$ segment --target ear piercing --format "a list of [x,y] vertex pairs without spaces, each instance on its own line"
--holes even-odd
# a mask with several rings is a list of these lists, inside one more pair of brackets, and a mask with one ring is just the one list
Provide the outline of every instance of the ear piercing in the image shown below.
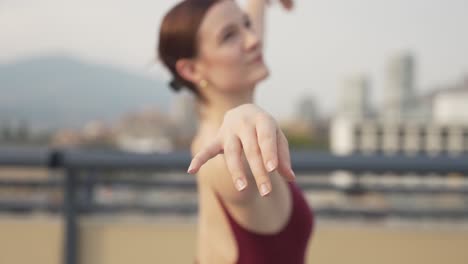
[[208,86],[208,82],[205,80],[203,79],[199,81],[199,86],[202,88],[206,88]]

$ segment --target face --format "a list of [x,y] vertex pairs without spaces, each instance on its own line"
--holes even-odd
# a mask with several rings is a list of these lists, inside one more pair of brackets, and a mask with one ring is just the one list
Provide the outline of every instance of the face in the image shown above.
[[264,79],[269,75],[268,70],[263,60],[262,49],[262,44],[252,28],[251,23],[249,18],[234,1],[221,1],[210,8],[206,14],[200,26],[198,37],[199,49],[198,55],[195,61],[195,67],[199,77],[198,78],[206,80],[209,86],[219,89],[226,92],[234,92],[240,89],[251,89],[260,81]]

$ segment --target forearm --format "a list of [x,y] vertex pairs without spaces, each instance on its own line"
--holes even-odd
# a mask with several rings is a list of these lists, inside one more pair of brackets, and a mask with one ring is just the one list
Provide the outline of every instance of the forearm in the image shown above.
[[246,6],[246,12],[249,16],[251,20],[252,24],[253,27],[259,38],[262,42],[263,43],[265,27],[265,10],[268,4],[269,0],[249,0]]

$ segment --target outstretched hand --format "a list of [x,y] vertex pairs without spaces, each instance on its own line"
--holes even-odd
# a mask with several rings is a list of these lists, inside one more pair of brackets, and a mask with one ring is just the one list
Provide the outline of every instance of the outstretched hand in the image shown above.
[[273,118],[267,113],[255,105],[251,104],[244,104],[229,111],[225,114],[223,122],[216,137],[208,144],[201,149],[193,158],[189,167],[188,172],[192,174],[196,173],[206,162],[219,154],[224,153],[224,158],[233,181],[236,187],[239,191],[243,190],[247,185],[247,177],[243,161],[244,154],[255,180],[261,195],[264,196],[271,192],[271,182],[268,173],[276,171],[290,182],[296,178],[291,168],[290,155],[287,139]]
[[290,10],[293,8],[293,0],[280,0],[280,1],[282,5],[285,9]]

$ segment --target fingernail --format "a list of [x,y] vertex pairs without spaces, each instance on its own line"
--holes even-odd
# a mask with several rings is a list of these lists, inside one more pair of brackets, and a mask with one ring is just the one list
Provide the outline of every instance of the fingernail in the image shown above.
[[275,166],[273,162],[274,161],[269,161],[267,164],[267,168],[268,172],[272,172],[275,168]]
[[187,172],[191,174],[195,171],[194,170],[192,166],[193,165],[190,165],[187,171]]
[[268,185],[265,183],[263,183],[260,188],[261,195],[263,196],[267,195],[270,191]]
[[296,176],[293,170],[291,168],[290,172],[294,179],[296,178]]
[[246,186],[246,184],[245,180],[244,180],[240,178],[239,177],[236,181],[236,187],[239,191],[243,190]]

